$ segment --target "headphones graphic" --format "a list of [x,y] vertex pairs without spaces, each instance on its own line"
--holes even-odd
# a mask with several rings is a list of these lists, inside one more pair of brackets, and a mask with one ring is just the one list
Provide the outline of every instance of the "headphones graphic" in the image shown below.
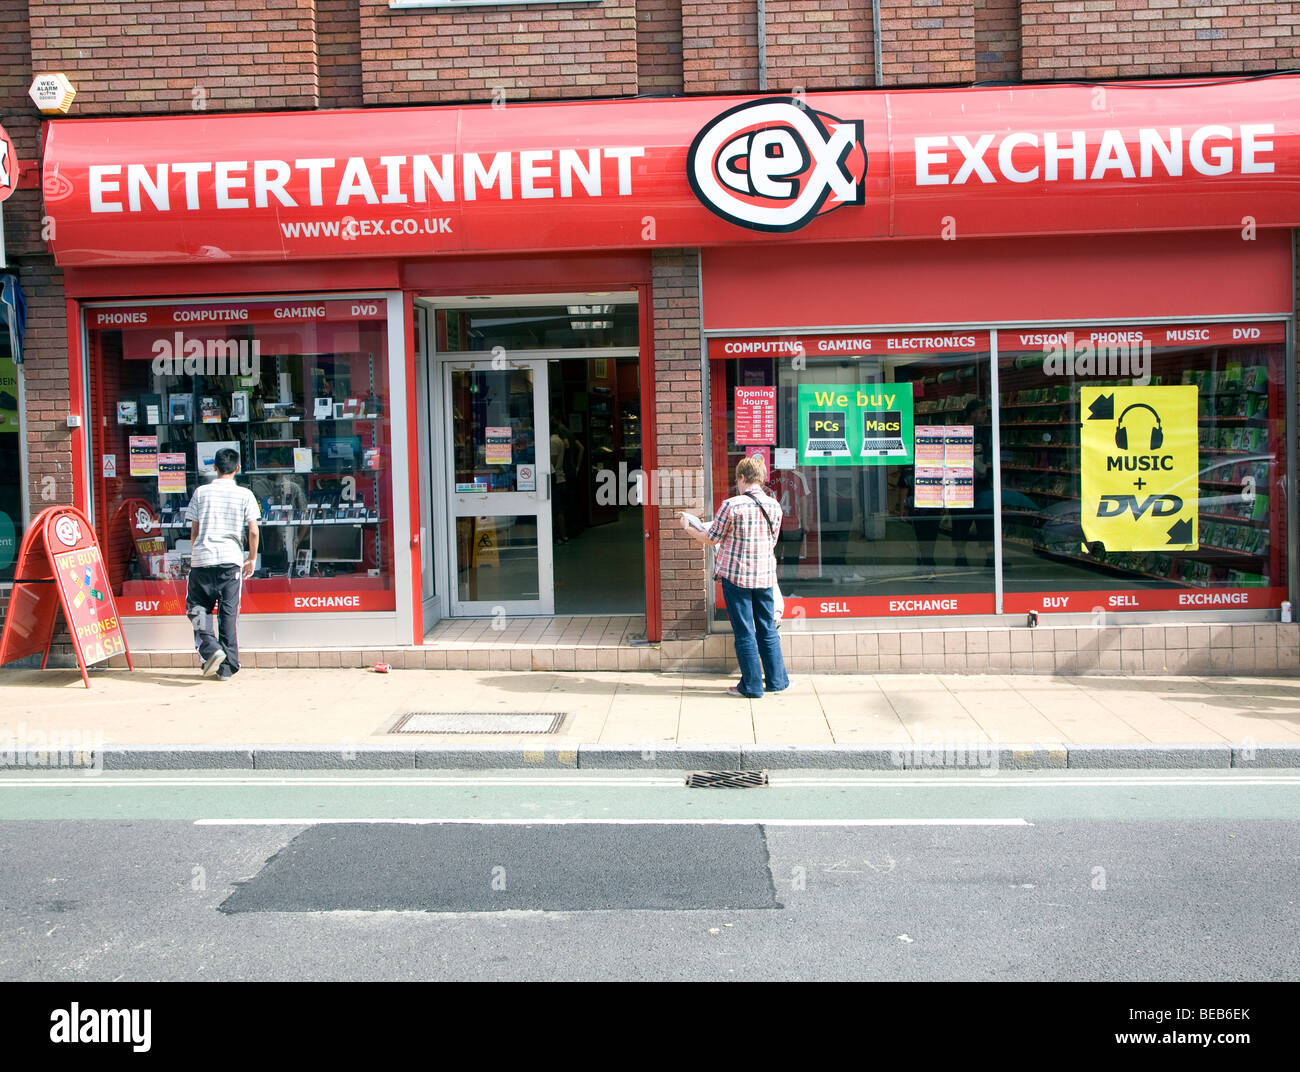
[[1151,432],[1150,441],[1150,449],[1155,450],[1163,445],[1163,433],[1160,415],[1150,406],[1143,403],[1135,403],[1125,408],[1121,414],[1117,423],[1115,435],[1115,442],[1118,449],[1129,450],[1127,429],[1123,427],[1124,418],[1131,411],[1139,408],[1149,410],[1155,419],[1156,423]]

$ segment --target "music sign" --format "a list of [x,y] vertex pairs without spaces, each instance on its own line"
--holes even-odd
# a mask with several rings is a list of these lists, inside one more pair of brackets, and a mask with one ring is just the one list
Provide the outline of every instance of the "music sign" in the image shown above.
[[1082,387],[1080,391],[1081,429],[1081,525],[1085,541],[1102,544],[1107,551],[1196,551],[1199,546],[1199,492],[1198,387],[1194,385],[1160,385],[1140,387]]

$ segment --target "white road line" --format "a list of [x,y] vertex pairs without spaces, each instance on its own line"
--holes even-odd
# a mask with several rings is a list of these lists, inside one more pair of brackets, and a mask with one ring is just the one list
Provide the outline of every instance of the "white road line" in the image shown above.
[[392,787],[397,786],[430,787],[537,786],[552,787],[613,786],[638,788],[667,786],[682,787],[684,778],[647,779],[643,778],[613,779],[548,779],[544,781],[525,778],[509,779],[447,778],[353,778],[345,776],[334,778],[139,778],[117,779],[105,776],[82,775],[69,778],[45,778],[37,775],[22,779],[0,779],[0,788],[27,788],[43,786],[120,787],[192,787],[205,786],[228,787]]
[[1049,785],[1055,787],[1209,786],[1280,785],[1300,787],[1300,776],[1210,776],[1182,777],[1172,774],[1166,777],[1140,776],[1099,777],[1095,776],[1072,777],[1042,776],[1040,772],[1025,772],[1039,774],[1034,779],[993,775],[946,778],[920,778],[894,782],[865,778],[772,780],[772,788],[799,787],[833,787],[886,786],[900,788],[928,787],[977,786],[1004,788],[1037,788]]
[[[398,773],[391,776],[279,777],[126,777],[83,773],[71,776],[21,775],[0,775],[0,789],[68,787],[94,788],[167,787],[443,787],[527,787],[540,789],[600,787],[633,788],[684,787],[684,778],[534,777],[479,777],[459,775],[408,777]],[[879,776],[786,779],[771,771],[768,791],[795,788],[852,788],[863,787],[899,789],[969,787],[1028,789],[1044,788],[1206,787],[1279,786],[1300,787],[1300,771],[1293,775],[1200,775],[1187,777],[1176,774],[1099,777],[1093,776],[1072,777],[1064,773],[1029,772],[1001,775],[970,775],[938,778],[933,776],[910,777],[905,773],[883,773]]]
[[236,818],[232,819],[200,819],[192,821],[195,826],[308,826],[328,824],[484,825],[549,826],[576,825],[725,825],[806,827],[894,826],[1001,826],[1024,827],[1035,825],[1024,818],[882,818],[810,819],[766,818],[590,818],[557,819],[509,818]]

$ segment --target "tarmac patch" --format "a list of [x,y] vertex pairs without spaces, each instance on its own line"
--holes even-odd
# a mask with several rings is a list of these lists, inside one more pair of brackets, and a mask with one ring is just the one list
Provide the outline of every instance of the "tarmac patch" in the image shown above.
[[769,867],[765,830],[759,825],[710,826],[678,825],[668,821],[661,825],[574,824],[561,826],[369,823],[319,824],[299,834],[219,906],[223,913],[263,912],[396,911],[453,912],[750,909],[779,909]]

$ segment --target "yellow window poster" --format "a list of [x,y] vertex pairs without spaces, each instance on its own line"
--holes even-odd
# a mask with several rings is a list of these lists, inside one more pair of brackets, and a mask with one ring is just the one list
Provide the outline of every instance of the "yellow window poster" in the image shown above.
[[1081,432],[1081,526],[1087,543],[1100,543],[1108,551],[1189,551],[1198,549],[1198,386],[1170,386],[1080,388]]

